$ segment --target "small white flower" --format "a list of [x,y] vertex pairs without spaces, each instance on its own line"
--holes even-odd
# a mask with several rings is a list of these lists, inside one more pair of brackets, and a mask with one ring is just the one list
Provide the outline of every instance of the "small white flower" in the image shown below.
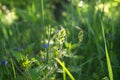
[[83,1],[80,1],[78,5],[80,7],[84,6],[83,5]]

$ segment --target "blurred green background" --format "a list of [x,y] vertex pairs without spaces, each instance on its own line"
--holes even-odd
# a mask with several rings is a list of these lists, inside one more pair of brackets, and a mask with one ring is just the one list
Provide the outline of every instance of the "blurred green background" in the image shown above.
[[[0,80],[74,80],[113,80],[119,80],[120,78],[120,38],[120,0],[0,0]],[[75,79],[72,79],[65,69],[56,59],[56,58],[60,60],[65,67],[66,67]],[[106,54],[109,54],[110,61],[106,60],[107,59]],[[107,46],[108,53],[105,52],[105,43]],[[107,69],[111,66],[113,73]],[[113,79],[110,78],[110,74],[113,74]],[[111,63],[111,65],[107,64],[107,61]]]

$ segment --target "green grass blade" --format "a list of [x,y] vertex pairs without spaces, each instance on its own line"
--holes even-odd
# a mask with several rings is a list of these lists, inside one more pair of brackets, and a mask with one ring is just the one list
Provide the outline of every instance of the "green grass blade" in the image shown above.
[[109,76],[110,80],[114,80],[113,75],[112,66],[111,65],[109,56],[107,46],[105,36],[104,28],[102,22],[101,23],[102,31],[104,42],[105,46],[105,50],[107,63]]
[[[64,67],[63,70],[63,80],[66,80],[66,73]],[[63,62],[63,64],[64,64],[64,63]]]
[[14,65],[12,58],[10,59],[11,61],[12,66],[14,77],[15,79],[16,77],[16,73]]
[[44,2],[45,1],[41,0],[41,4],[42,10],[42,14],[43,26],[44,24]]
[[62,67],[66,72],[71,79],[71,80],[75,80],[75,79],[70,72],[60,60],[61,59],[56,58],[55,59]]
[[[41,4],[42,12],[42,25],[43,27],[41,28],[44,28],[40,31],[44,32],[45,23],[44,18],[45,15],[44,10],[44,0],[41,0]],[[48,55],[48,50],[47,48],[46,57],[46,65],[48,63],[49,53]],[[42,32],[42,34],[43,34],[43,33]]]

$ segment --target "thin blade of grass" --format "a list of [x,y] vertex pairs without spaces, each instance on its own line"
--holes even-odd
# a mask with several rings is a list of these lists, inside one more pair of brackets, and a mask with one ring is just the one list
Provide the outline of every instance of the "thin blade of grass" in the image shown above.
[[12,58],[10,59],[11,61],[12,66],[14,77],[15,79],[16,77],[16,73],[14,65]]
[[[63,70],[63,80],[66,80],[66,73],[64,67]],[[64,62],[63,64],[65,65]]]
[[106,57],[108,69],[109,76],[110,80],[114,80],[113,75],[112,66],[111,65],[109,56],[107,46],[105,36],[104,28],[102,23],[101,21],[102,32],[104,41],[105,49]]
[[55,59],[62,67],[66,72],[71,79],[71,80],[75,80],[75,79],[70,72],[60,60],[61,59],[56,58]]

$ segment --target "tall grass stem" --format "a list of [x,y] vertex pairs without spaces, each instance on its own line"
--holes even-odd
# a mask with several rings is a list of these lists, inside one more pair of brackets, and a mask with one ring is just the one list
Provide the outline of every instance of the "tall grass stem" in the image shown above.
[[104,39],[105,51],[107,63],[108,68],[108,72],[110,80],[114,80],[113,76],[113,72],[112,67],[110,61],[110,59],[107,46],[106,41],[104,29],[103,23],[101,22],[102,31],[103,39]]

